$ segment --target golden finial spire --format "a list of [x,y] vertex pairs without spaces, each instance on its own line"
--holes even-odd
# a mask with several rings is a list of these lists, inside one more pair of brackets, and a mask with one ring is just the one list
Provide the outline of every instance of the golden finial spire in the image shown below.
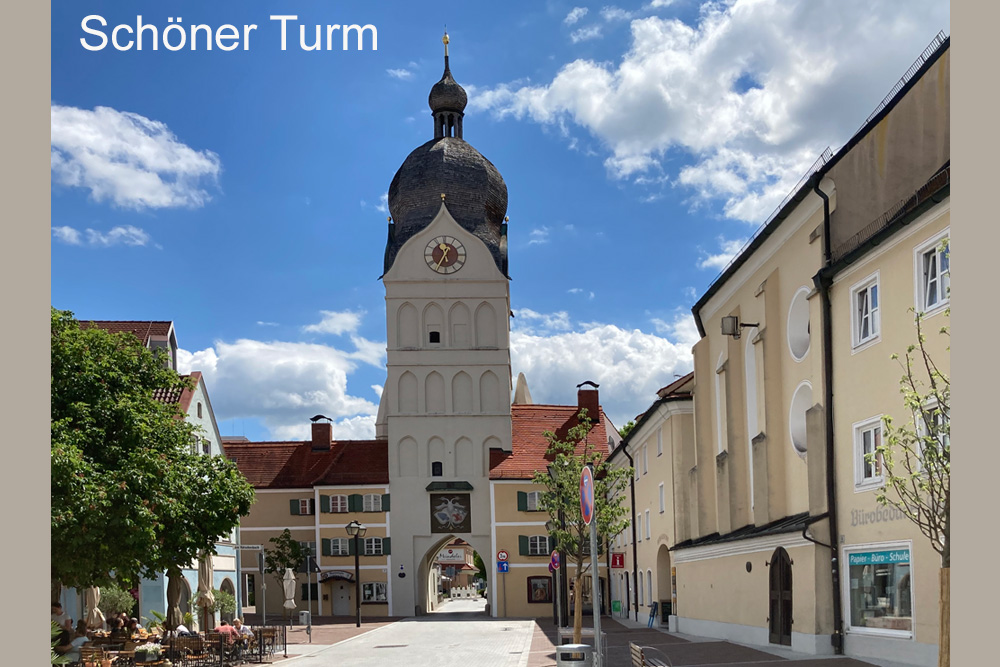
[[449,37],[446,28],[441,42],[444,44],[445,57],[448,57],[448,51]]

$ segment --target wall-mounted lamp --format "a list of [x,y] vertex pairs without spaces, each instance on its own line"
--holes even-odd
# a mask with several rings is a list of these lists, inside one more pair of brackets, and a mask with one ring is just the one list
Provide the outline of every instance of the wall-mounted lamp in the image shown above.
[[741,329],[747,327],[751,328],[758,327],[760,323],[741,323],[738,316],[723,316],[721,319],[721,331],[723,335],[731,336],[735,339],[741,338]]

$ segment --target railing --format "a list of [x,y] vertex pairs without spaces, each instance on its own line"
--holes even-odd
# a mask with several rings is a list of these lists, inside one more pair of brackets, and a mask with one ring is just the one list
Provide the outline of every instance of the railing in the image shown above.
[[255,635],[252,639],[240,641],[236,640],[232,641],[218,633],[208,632],[204,638],[195,636],[187,637],[165,638],[162,642],[162,656],[170,659],[175,666],[226,667],[249,663],[270,663],[278,656],[287,655],[287,635],[285,626],[245,626],[250,628]]

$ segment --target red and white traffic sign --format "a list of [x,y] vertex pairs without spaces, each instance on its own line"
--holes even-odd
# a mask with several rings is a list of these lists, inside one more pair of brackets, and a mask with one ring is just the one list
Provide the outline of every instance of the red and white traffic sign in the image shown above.
[[580,503],[582,519],[586,525],[590,525],[594,515],[594,483],[592,471],[589,466],[584,466],[581,473],[580,482]]
[[550,557],[550,571],[558,569],[560,566],[560,556],[558,550],[552,550]]
[[505,550],[499,550],[497,553],[497,561],[504,562],[508,560],[509,556],[508,552]]

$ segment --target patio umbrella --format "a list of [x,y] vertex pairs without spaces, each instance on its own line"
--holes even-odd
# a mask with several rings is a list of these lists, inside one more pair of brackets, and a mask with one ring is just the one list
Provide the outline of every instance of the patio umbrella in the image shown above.
[[84,593],[84,602],[87,610],[86,623],[88,629],[102,629],[105,621],[104,615],[98,607],[100,600],[100,589],[97,587],[88,587]]
[[296,608],[295,598],[296,586],[296,578],[292,568],[286,568],[282,581],[285,601],[283,607],[290,610]]
[[179,606],[179,602],[183,592],[183,574],[178,570],[168,570],[167,601],[167,611],[164,623],[165,629],[169,631],[175,630],[178,625],[182,623],[183,615]]
[[204,625],[203,630],[208,630],[211,623],[210,619],[214,613],[208,610],[215,604],[215,600],[213,592],[213,576],[212,555],[204,552],[199,562],[198,575],[198,594],[197,605],[203,609],[202,617],[204,621]]

